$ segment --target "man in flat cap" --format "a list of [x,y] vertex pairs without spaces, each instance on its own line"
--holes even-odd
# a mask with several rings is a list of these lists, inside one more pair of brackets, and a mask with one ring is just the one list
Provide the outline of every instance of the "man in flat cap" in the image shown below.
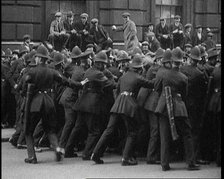
[[160,19],[160,23],[156,25],[156,29],[155,31],[156,37],[160,43],[161,44],[161,48],[165,49],[170,48],[171,48],[171,44],[170,33],[168,25],[166,23],[166,19],[162,17]]
[[124,32],[123,36],[124,36],[125,49],[128,53],[132,52],[132,51],[135,47],[139,46],[139,42],[137,36],[137,31],[135,23],[131,20],[130,19],[130,13],[126,12],[125,11],[122,15],[124,21],[123,26],[117,27],[114,25],[112,26],[112,30],[115,30],[117,32],[122,31]]
[[189,23],[188,23],[183,27],[185,28],[184,37],[184,44],[191,44],[191,46],[193,42],[192,39],[192,25]]
[[66,34],[66,33],[63,22],[61,19],[62,18],[62,14],[61,12],[57,12],[55,15],[55,20],[51,22],[50,29],[50,33],[48,37],[49,41],[53,46],[55,49],[60,51],[60,48],[57,48],[55,44],[56,40],[58,41],[58,44],[62,44],[62,49],[66,48],[66,46],[68,42],[69,38],[69,34]]
[[31,47],[30,42],[31,42],[31,38],[29,34],[25,34],[23,37],[23,44],[21,46],[25,47],[28,51],[29,53],[31,51]]
[[74,15],[72,11],[70,11],[67,13],[67,17],[65,21],[63,21],[64,26],[66,33],[67,34],[69,35],[68,48],[71,52],[73,48],[73,47],[77,46],[75,45],[80,46],[81,44],[81,37],[77,32],[76,28],[75,27],[74,18],[73,14]]
[[80,21],[75,24],[76,29],[78,33],[81,37],[81,45],[80,47],[81,51],[85,51],[86,49],[87,44],[92,43],[92,40],[90,36],[89,37],[90,23],[86,20],[88,20],[88,14],[86,13],[82,13],[80,16]]
[[216,44],[214,40],[213,39],[213,35],[215,35],[211,32],[207,33],[207,39],[203,42],[206,44],[207,50],[211,49],[216,47]]
[[201,25],[197,25],[196,28],[196,32],[194,33],[192,39],[193,37],[193,44],[191,45],[195,46],[201,44],[203,41],[204,43],[205,38],[204,34],[202,32],[202,26]]
[[183,26],[180,22],[180,16],[178,15],[177,14],[174,18],[174,24],[173,22],[170,26],[170,31],[173,44],[172,43],[174,49],[175,48],[178,46],[183,49],[184,38],[183,31]]
[[113,43],[110,37],[109,36],[108,32],[106,31],[102,25],[99,25],[98,19],[94,18],[91,21],[91,25],[92,25],[90,29],[90,35],[94,42],[97,46],[96,51],[98,51],[106,49],[110,47],[112,48],[112,43]]

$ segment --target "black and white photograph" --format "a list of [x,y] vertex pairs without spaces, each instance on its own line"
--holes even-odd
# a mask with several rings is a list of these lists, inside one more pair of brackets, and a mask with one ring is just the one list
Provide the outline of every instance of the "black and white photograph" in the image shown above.
[[221,178],[221,0],[1,0],[1,137],[1,178],[6,179],[107,179],[120,178],[138,179],[147,178]]

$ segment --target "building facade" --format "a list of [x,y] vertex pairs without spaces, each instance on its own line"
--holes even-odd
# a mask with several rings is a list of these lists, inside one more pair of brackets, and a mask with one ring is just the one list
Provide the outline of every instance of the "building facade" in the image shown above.
[[70,1],[66,0],[48,0],[44,1],[38,0],[1,0],[2,10],[2,46],[3,50],[9,46],[13,48],[21,42],[24,34],[30,34],[33,42],[35,42],[47,40],[50,24],[54,18],[54,14],[58,11],[62,12],[65,19],[65,17],[67,12],[71,10],[75,15],[75,20],[79,20],[79,15],[84,12],[88,13],[90,19],[95,18],[99,18],[99,23],[103,25],[109,33],[115,43],[123,42],[123,33],[116,33],[111,30],[111,26],[114,25],[118,26],[122,24],[123,21],[120,15],[125,11],[130,12],[132,20],[136,23],[138,34],[137,33],[140,43],[143,39],[144,30],[146,32],[147,24],[150,22],[157,24],[161,16],[166,18],[168,24],[173,21],[174,15],[180,15],[182,24],[191,23],[194,27],[200,24],[204,29],[208,27],[215,32],[214,38],[217,43],[221,43],[221,0],[101,0],[97,1],[91,0],[74,0]]

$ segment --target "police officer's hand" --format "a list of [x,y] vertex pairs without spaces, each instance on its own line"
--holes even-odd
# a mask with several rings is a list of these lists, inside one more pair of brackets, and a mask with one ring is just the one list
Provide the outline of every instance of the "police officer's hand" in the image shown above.
[[81,81],[82,86],[83,85],[87,83],[88,82],[89,82],[88,78],[84,79],[86,80]]

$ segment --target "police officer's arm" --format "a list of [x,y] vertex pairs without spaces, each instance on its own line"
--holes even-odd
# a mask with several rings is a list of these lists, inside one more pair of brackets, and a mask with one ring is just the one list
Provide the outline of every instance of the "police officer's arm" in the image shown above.
[[113,75],[109,70],[105,70],[104,73],[104,74],[108,79],[109,80],[105,81],[104,86],[104,88],[110,88],[114,89],[118,86],[117,85],[114,79]]
[[139,81],[139,85],[142,87],[149,88],[153,88],[154,86],[154,80],[148,80],[142,76],[139,75],[138,79]]

